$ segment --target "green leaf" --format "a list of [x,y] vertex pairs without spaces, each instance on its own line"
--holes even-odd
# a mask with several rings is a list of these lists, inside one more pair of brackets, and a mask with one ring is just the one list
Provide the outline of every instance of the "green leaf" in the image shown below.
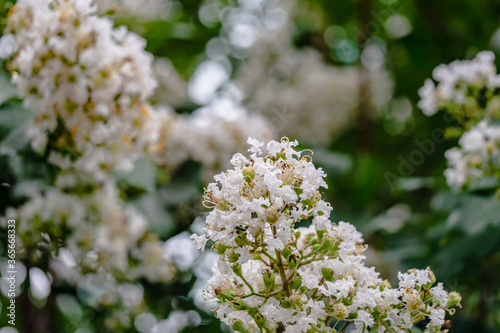
[[0,154],[5,154],[6,151],[16,151],[24,149],[30,140],[27,133],[32,124],[33,115],[26,114],[24,120],[20,122],[17,126],[13,128],[3,140],[0,145]]
[[315,149],[313,155],[312,155],[314,163],[322,167],[327,170],[330,175],[331,173],[338,174],[344,174],[348,172],[352,169],[353,163],[352,157],[346,154],[339,153],[335,152],[331,152],[323,149]]
[[124,172],[120,171],[115,172],[118,181],[120,181],[131,187],[141,189],[147,191],[151,191],[155,189],[156,179],[156,169],[152,162],[145,158],[140,158],[134,163],[134,167],[132,171],[128,172]]
[[[34,117],[34,112],[30,111],[23,108],[20,103],[17,103],[4,106],[0,109],[0,140],[1,140],[7,137],[9,133],[10,133],[18,127],[24,124],[28,124],[31,125]],[[26,132],[22,133],[27,137]],[[25,131],[25,126],[24,128],[20,131]]]
[[155,193],[148,193],[133,201],[134,206],[145,216],[149,223],[149,227],[152,232],[156,234],[162,238],[167,237],[173,233],[175,229],[175,223],[173,215],[164,207],[158,197]]
[[8,100],[19,95],[15,87],[10,83],[10,79],[7,75],[1,74],[0,77],[0,104],[2,104]]
[[192,182],[177,182],[171,184],[167,187],[163,188],[158,191],[161,198],[165,203],[172,205],[179,205],[198,198],[200,194],[199,187],[196,183]]
[[452,229],[458,227],[471,234],[474,234],[479,232],[486,228],[490,224],[494,226],[500,225],[500,201],[493,197],[484,197],[468,194],[462,195],[458,207],[451,212],[446,222],[447,229]]

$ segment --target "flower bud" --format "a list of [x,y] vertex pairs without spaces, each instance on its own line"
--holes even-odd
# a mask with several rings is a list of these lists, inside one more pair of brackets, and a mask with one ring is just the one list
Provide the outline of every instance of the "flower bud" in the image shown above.
[[278,221],[279,215],[279,210],[276,206],[272,205],[272,206],[266,209],[266,221],[270,223],[271,224],[273,224]]
[[227,248],[229,249],[226,249],[225,254],[228,260],[228,262],[233,263],[237,261],[239,259],[240,255],[239,253],[233,252],[235,251],[231,248]]
[[302,278],[298,275],[297,274],[291,282],[290,281],[289,287],[292,289],[299,289],[301,287],[302,283]]
[[321,230],[317,230],[316,233],[317,235],[319,240],[321,241],[323,236],[327,231],[323,229]]
[[327,237],[325,237],[321,243],[319,249],[318,247],[318,252],[323,253],[325,253],[329,251],[332,246],[332,244],[331,239],[330,239]]
[[296,267],[299,262],[299,259],[293,254],[291,254],[287,260],[288,263],[290,268],[293,269]]
[[263,279],[266,290],[266,292],[269,292],[273,288],[275,280],[275,275],[273,271],[269,270],[264,270],[263,273]]
[[241,299],[237,299],[239,300],[234,301],[232,305],[233,305],[232,307],[236,310],[247,310],[251,308],[246,302]]
[[242,173],[246,182],[249,183],[251,183],[255,176],[255,168],[252,166],[247,166],[242,168]]
[[232,291],[219,291],[221,292],[216,292],[217,297],[222,301],[230,301],[234,300],[235,297]]
[[232,266],[232,269],[235,275],[240,276],[238,277],[242,277],[242,269],[240,264],[236,263]]
[[392,287],[389,281],[386,279],[387,280],[383,280],[380,284],[380,291],[383,291],[385,289],[391,289]]
[[243,333],[245,333],[249,331],[246,329],[241,321],[238,320],[234,322],[232,326],[233,330]]
[[220,255],[224,255],[226,250],[231,246],[229,246],[219,241],[218,240],[215,244],[215,248],[218,254]]
[[282,299],[280,303],[281,307],[284,308],[290,308],[292,304],[288,297],[287,297],[283,299]]
[[429,275],[430,282],[429,282],[422,286],[425,289],[430,289],[435,282],[436,282],[436,278],[434,273],[433,272],[430,268],[431,267],[427,267],[427,271]]
[[235,239],[235,243],[239,246],[243,246],[248,244],[248,240],[245,232],[240,232],[236,238]]
[[447,306],[450,307],[454,307],[458,305],[460,305],[460,303],[462,299],[461,295],[455,291],[453,291],[449,293],[448,297],[448,301]]
[[324,279],[329,282],[333,281],[333,279],[334,273],[332,269],[326,266],[323,266],[321,271]]
[[346,319],[349,315],[349,310],[347,306],[346,306],[342,303],[338,303],[334,305],[334,317],[338,320],[342,320]]
[[286,259],[284,260],[288,260],[288,259],[292,253],[291,249],[287,246],[281,251],[282,256]]
[[261,331],[263,331],[263,328],[265,324],[266,320],[259,311],[253,317],[256,323],[260,330]]

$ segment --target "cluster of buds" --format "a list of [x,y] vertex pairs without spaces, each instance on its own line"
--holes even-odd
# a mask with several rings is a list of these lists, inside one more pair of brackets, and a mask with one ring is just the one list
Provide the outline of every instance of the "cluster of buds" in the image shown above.
[[[204,293],[205,298],[217,300],[219,304],[216,314],[221,320],[240,332],[342,332],[351,324],[351,332],[368,332],[375,329],[379,332],[398,332],[411,329],[414,324],[424,320],[428,321],[426,332],[446,332],[449,323],[444,320],[446,312],[453,314],[455,306],[460,304],[460,296],[456,293],[446,293],[441,283],[434,287],[435,278],[430,269],[410,271],[399,275],[399,288],[392,288],[388,282],[382,280],[374,269],[364,264],[366,246],[360,233],[349,223],[341,222],[334,224],[329,219],[331,208],[322,198],[319,187],[326,187],[324,171],[315,167],[310,156],[303,156],[304,151],[294,150],[298,143],[285,139],[280,142],[270,141],[263,152],[263,143],[249,138],[251,157],[235,154],[231,162],[234,168],[214,177],[218,183],[211,183],[205,192],[205,205],[212,209],[207,218],[206,235],[192,235],[195,245],[203,250],[208,240],[213,241],[212,249],[221,256],[213,267],[213,274]],[[298,223],[309,223],[309,227],[299,227]]]

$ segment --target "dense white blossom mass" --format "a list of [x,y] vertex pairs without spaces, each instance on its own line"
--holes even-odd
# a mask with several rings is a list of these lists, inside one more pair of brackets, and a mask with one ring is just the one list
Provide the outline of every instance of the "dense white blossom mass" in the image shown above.
[[8,18],[7,30],[15,43],[15,52],[8,66],[12,73],[12,80],[24,96],[25,105],[36,112],[35,122],[29,131],[33,148],[37,151],[43,152],[49,148],[49,161],[63,169],[73,168],[91,175],[101,182],[112,169],[130,169],[133,162],[142,151],[155,144],[158,138],[159,116],[146,102],[156,85],[151,69],[152,55],[144,51],[146,42],[139,36],[130,32],[124,27],[114,28],[111,20],[95,15],[96,6],[90,1],[78,1],[22,0],[17,2]]
[[500,159],[500,125],[488,125],[487,120],[483,120],[474,127],[463,134],[459,141],[460,147],[453,148],[447,151],[445,155],[448,160],[449,168],[445,170],[445,174],[447,181],[450,186],[460,186],[483,178],[489,176],[494,176],[499,167]]
[[[453,314],[453,307],[459,304],[460,296],[455,292],[447,294],[441,283],[433,287],[436,279],[430,269],[414,270],[399,274],[399,288],[391,288],[388,282],[382,280],[374,269],[364,264],[366,246],[360,233],[348,222],[332,223],[329,218],[332,207],[322,199],[320,190],[327,187],[323,170],[315,167],[308,152],[295,150],[299,142],[285,139],[280,142],[270,141],[267,145],[255,139],[249,139],[251,156],[246,157],[238,153],[231,160],[232,168],[216,176],[205,192],[204,203],[211,210],[206,220],[205,235],[192,235],[195,246],[204,251],[207,241],[213,242],[212,248],[221,256],[212,269],[213,275],[204,294],[207,299],[216,298],[219,303],[216,314],[221,320],[240,332],[275,332],[280,327],[286,332],[337,332],[339,321],[354,325],[352,332],[366,332],[373,328],[380,332],[401,332],[411,329],[414,323],[427,319],[426,332],[446,332],[442,328],[446,311]],[[310,221],[310,227],[293,227],[304,219]]]
[[427,79],[419,92],[421,98],[419,106],[427,116],[433,115],[441,108],[450,114],[460,126],[453,128],[447,133],[460,134],[459,147],[452,148],[445,153],[449,166],[444,172],[449,186],[458,187],[469,185],[487,177],[498,177],[500,153],[500,127],[497,122],[500,117],[498,110],[500,79],[494,63],[495,57],[492,51],[482,51],[472,60],[455,61],[448,65],[441,65],[435,68],[432,76],[438,83],[436,87],[431,79]]
[[484,51],[477,54],[475,58],[471,60],[457,60],[447,65],[443,64],[435,68],[433,72],[433,78],[437,81],[437,85],[430,79],[426,80],[423,87],[418,91],[421,98],[418,105],[426,115],[430,116],[436,113],[440,108],[447,107],[453,107],[453,105],[476,104],[474,100],[471,101],[470,90],[467,88],[474,85],[476,89],[481,87],[494,88],[500,86],[500,76],[496,74],[496,68],[494,63],[495,57],[494,53],[490,51]]

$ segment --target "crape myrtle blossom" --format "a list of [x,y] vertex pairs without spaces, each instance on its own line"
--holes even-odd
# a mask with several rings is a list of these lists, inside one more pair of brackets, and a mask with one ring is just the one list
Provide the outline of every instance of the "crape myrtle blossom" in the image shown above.
[[17,230],[19,252],[19,259],[28,262],[35,267],[47,267],[47,273],[51,275],[55,285],[68,285],[87,295],[82,300],[85,305],[96,309],[105,307],[111,310],[107,319],[108,328],[129,327],[131,318],[144,311],[145,307],[142,286],[136,281],[145,279],[152,283],[170,283],[176,275],[176,268],[164,249],[164,244],[153,234],[148,231],[147,220],[131,205],[125,204],[119,197],[119,192],[114,183],[108,182],[104,186],[89,193],[77,194],[67,193],[55,188],[42,188],[35,186],[25,186],[24,191],[30,199],[18,209],[9,208],[6,215],[18,221]]
[[163,165],[169,170],[173,170],[187,160],[197,161],[203,166],[202,173],[202,178],[208,181],[217,173],[230,167],[229,162],[232,155],[244,146],[249,135],[258,135],[259,139],[271,138],[275,137],[272,127],[267,119],[260,114],[248,112],[245,108],[232,98],[227,96],[221,96],[205,106],[196,110],[188,116],[177,114],[172,110],[161,106],[164,121],[162,122],[158,153],[155,160],[157,164]]
[[437,86],[431,78],[426,80],[423,87],[419,90],[420,100],[418,105],[427,116],[432,116],[440,109],[445,109],[454,116],[461,122],[471,119],[472,120],[482,119],[486,115],[498,115],[497,107],[492,108],[487,106],[487,101],[499,94],[493,90],[500,86],[500,77],[496,72],[496,68],[494,63],[495,57],[494,53],[490,51],[484,51],[477,54],[475,58],[471,60],[457,60],[447,65],[443,64],[435,68],[433,72],[433,77],[437,84]]
[[497,73],[494,62],[495,58],[494,53],[490,51],[482,51],[472,60],[455,61],[448,65],[440,65],[434,69],[433,78],[437,81],[437,85],[429,78],[419,92],[421,99],[419,106],[426,115],[434,115],[440,108],[449,113],[461,126],[447,129],[446,135],[459,138],[459,147],[452,148],[445,153],[449,167],[444,171],[449,186],[456,187],[468,186],[487,177],[498,177],[498,171],[500,167],[500,127],[498,123],[500,116],[499,112],[500,94],[500,77]]
[[[238,332],[342,332],[348,324],[352,326],[351,332],[402,332],[409,331],[416,322],[427,320],[426,332],[447,332],[444,317],[447,312],[453,315],[455,306],[459,305],[460,297],[456,292],[446,293],[441,283],[434,287],[435,277],[430,268],[399,273],[399,288],[392,288],[388,282],[381,279],[373,267],[364,265],[366,247],[360,234],[355,227],[346,222],[332,223],[329,218],[332,207],[322,199],[320,190],[327,187],[323,170],[315,167],[308,152],[296,150],[297,142],[285,139],[280,142],[272,141],[266,144],[254,139],[248,139],[250,156],[235,154],[231,160],[232,168],[216,176],[205,192],[204,203],[211,210],[206,219],[205,235],[192,235],[195,246],[204,251],[208,241],[220,256],[211,269],[213,273],[203,294],[206,299],[216,299],[219,304],[215,315]],[[295,224],[305,220],[312,222],[309,227],[295,228]]]
[[[19,222],[17,230],[21,248],[25,248],[24,255],[43,257],[48,254],[50,258],[64,259],[67,267],[77,267],[80,272],[112,272],[130,280],[145,278],[151,281],[170,281],[175,275],[174,265],[164,254],[163,243],[148,231],[147,220],[131,205],[125,204],[119,197],[119,192],[114,183],[106,183],[103,187],[90,193],[76,194],[66,193],[54,188],[41,188],[30,186],[24,189],[30,196],[28,201],[17,209],[9,208],[7,216],[17,217]],[[63,257],[52,256],[53,253],[59,253],[62,248],[67,255]]]
[[7,65],[12,74],[12,81],[24,95],[25,106],[35,111],[35,121],[29,132],[34,150],[48,154],[50,162],[63,169],[71,168],[88,174],[100,181],[113,169],[130,169],[134,160],[145,150],[155,147],[161,116],[146,103],[156,85],[151,69],[153,56],[145,51],[145,40],[123,27],[114,28],[111,20],[95,15],[96,7],[92,1],[63,0],[59,1],[41,0],[19,0],[12,9],[7,20],[6,38],[13,39],[15,46],[13,55]]
[[448,160],[449,168],[445,170],[445,174],[448,185],[459,187],[481,179],[488,176],[494,176],[498,177],[498,171],[500,167],[500,125],[490,125],[487,120],[482,120],[479,124],[463,134],[459,141],[460,147],[453,148],[447,151],[445,155]]

